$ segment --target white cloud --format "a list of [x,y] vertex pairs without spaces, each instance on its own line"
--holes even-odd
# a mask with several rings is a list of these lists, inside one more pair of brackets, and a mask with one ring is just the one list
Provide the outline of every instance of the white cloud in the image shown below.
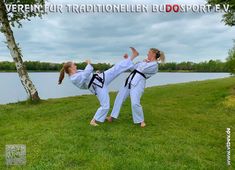
[[[50,13],[42,18],[44,19],[34,18],[29,22],[23,22],[23,29],[14,28],[14,32],[17,42],[19,42],[23,52],[24,60],[34,60],[54,62],[61,62],[69,60],[73,60],[79,62],[89,58],[95,62],[108,62],[113,63],[117,61],[125,52],[129,52],[128,46],[135,46],[140,52],[142,60],[146,56],[147,50],[151,47],[156,47],[164,51],[167,57],[167,61],[175,61],[179,62],[184,61],[202,61],[212,59],[219,59],[223,60],[227,57],[227,53],[233,44],[232,38],[235,33],[234,27],[225,26],[221,21],[222,14],[206,13],[208,14],[188,13],[179,13],[177,14],[167,13],[115,14],[71,14],[66,13],[60,14],[54,14]],[[10,60],[9,53],[3,41],[0,41],[0,60]],[[157,3],[154,1],[131,1],[129,0],[124,3],[141,3],[146,4]],[[207,1],[201,0],[191,0],[186,3],[192,4],[203,4]],[[78,1],[74,1],[57,0],[52,3],[78,3]],[[173,3],[180,3],[178,1],[162,1],[156,1],[160,4]],[[107,1],[92,1],[92,3],[107,3]],[[123,1],[109,1],[109,3],[123,3]],[[4,40],[4,37],[1,33],[0,40]],[[91,3],[87,0],[80,3]]]

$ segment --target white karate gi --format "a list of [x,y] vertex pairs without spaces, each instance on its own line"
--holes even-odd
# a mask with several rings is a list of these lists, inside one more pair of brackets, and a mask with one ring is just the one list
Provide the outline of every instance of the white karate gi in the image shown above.
[[[134,123],[140,123],[144,121],[144,116],[142,107],[140,103],[140,101],[142,94],[143,94],[146,82],[146,79],[150,78],[151,76],[157,73],[158,69],[158,65],[157,61],[152,61],[154,62],[140,62],[134,65],[134,67],[130,69],[133,70],[137,69],[136,70],[144,74],[146,78],[145,78],[137,72],[131,81],[131,75],[129,78],[128,83],[125,87],[125,85],[122,86],[117,95],[115,100],[111,115],[114,118],[118,118],[120,111],[121,107],[123,103],[129,95],[131,99],[132,115]],[[129,87],[129,82],[130,84],[130,90]]]
[[[134,63],[128,58],[129,59],[125,59],[120,62],[116,64],[111,68],[101,73],[98,74],[99,76],[104,82],[102,88],[102,83],[96,79],[94,81],[90,87],[89,89],[92,93],[96,95],[100,103],[100,106],[96,112],[94,118],[95,120],[100,122],[104,122],[109,110],[110,106],[110,101],[108,87],[107,87],[110,83],[113,80],[119,75],[123,72],[129,69],[134,66]],[[73,84],[82,89],[88,89],[88,86],[92,78],[93,74],[93,68],[89,63],[84,70],[79,70],[74,74],[70,76],[70,80],[71,80]]]

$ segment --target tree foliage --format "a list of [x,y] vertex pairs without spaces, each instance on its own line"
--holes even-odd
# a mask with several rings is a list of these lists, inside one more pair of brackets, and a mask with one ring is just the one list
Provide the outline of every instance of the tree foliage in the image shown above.
[[214,5],[219,4],[221,6],[225,5],[229,5],[229,11],[223,15],[223,19],[221,20],[226,24],[224,25],[234,26],[235,24],[235,0],[208,0],[208,3],[212,5],[212,6],[216,6]]
[[229,72],[232,72],[230,73],[235,74],[235,42],[234,40],[234,45],[232,49],[230,50],[229,51],[227,61],[227,65]]
[[[28,11],[17,11],[9,10],[11,11],[7,11],[8,19],[11,26],[15,27],[15,25],[18,25],[18,27],[22,27],[21,20],[26,20],[30,21],[30,18],[33,17],[39,17],[41,18],[43,14],[45,14],[46,13],[42,10],[36,12]],[[5,4],[8,5],[39,5],[44,6],[45,4],[45,0],[5,0]]]
[[[159,71],[177,71],[179,70],[184,71],[207,72],[227,72],[229,71],[228,64],[219,60],[208,60],[210,61],[200,62],[201,63],[185,62],[177,63],[173,62],[169,63],[165,63],[164,65],[160,65]],[[27,69],[27,70],[36,71],[58,71],[62,68],[63,64],[64,63],[58,64],[60,63],[53,63],[34,61],[26,61],[24,63]],[[15,66],[13,62],[9,62],[5,61],[6,62],[0,62],[0,70],[3,71],[15,71]],[[109,64],[103,63],[98,63],[96,64],[92,64],[95,70],[98,70],[103,71],[108,69],[113,65]],[[84,69],[86,65],[86,63],[77,63],[78,70],[79,69]]]

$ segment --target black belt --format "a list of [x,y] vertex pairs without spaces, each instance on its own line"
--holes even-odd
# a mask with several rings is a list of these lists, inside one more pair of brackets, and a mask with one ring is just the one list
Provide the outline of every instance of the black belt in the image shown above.
[[[99,87],[102,88],[103,88],[104,82],[105,80],[105,76],[103,71],[103,78],[102,78],[97,74],[96,73],[94,74],[93,75],[89,83],[88,87],[89,89],[91,85],[94,84]],[[101,84],[101,85],[98,84],[94,82],[95,80],[99,81]]]
[[[125,83],[125,88],[127,85],[128,84],[128,88],[131,89],[131,82],[133,79],[135,77],[136,73],[140,74],[142,76],[146,79],[146,76],[141,72],[137,70],[135,70],[131,72],[130,75],[127,78]],[[128,84],[129,79],[131,77],[129,84]],[[132,76],[132,77],[131,76]]]

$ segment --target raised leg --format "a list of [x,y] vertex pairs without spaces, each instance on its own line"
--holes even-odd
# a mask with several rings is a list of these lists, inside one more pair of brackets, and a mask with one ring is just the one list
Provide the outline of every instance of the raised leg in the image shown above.
[[105,81],[106,85],[111,84],[109,83],[117,77],[117,76],[126,71],[132,67],[134,66],[133,60],[135,60],[133,59],[139,55],[139,54],[137,50],[135,48],[131,47],[130,46],[132,53],[132,57],[131,55],[130,59],[126,53],[124,56],[125,59],[120,62],[116,64],[111,68],[107,70],[103,73],[105,73]]
[[120,62],[115,64],[112,68],[109,69],[104,72],[105,76],[105,84],[108,85],[114,80],[117,76],[126,71],[132,67],[134,66],[134,64],[131,59],[127,58],[129,59],[125,59]]

